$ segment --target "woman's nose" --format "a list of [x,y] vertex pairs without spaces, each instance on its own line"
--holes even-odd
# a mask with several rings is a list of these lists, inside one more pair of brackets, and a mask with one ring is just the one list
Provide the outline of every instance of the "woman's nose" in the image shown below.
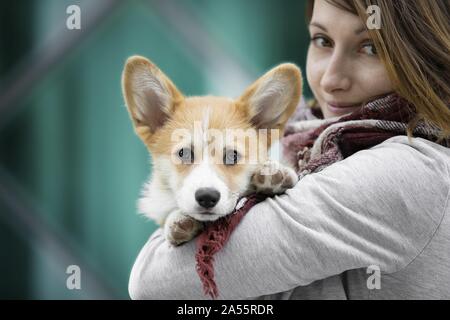
[[351,83],[350,75],[349,75],[352,70],[346,70],[346,65],[345,58],[340,54],[335,52],[326,65],[326,69],[323,75],[320,83],[322,87],[326,92],[331,94],[336,92],[349,90]]

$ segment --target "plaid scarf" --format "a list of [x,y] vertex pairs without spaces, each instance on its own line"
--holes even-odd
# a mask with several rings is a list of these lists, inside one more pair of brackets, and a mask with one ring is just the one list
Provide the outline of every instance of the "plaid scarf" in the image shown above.
[[[392,137],[400,135],[406,135],[408,124],[416,115],[415,108],[404,99],[393,93],[375,99],[367,103],[360,109],[344,117],[323,120],[317,119],[308,121],[304,119],[314,118],[311,113],[307,114],[309,109],[300,106],[292,119],[286,126],[285,134],[281,141],[285,159],[296,169],[300,179],[309,174],[318,172],[332,164],[348,157],[361,150],[368,149]],[[197,239],[196,266],[197,272],[202,282],[205,295],[209,295],[214,299],[218,297],[218,290],[214,278],[214,255],[224,247],[234,229],[248,211],[256,204],[267,197],[259,194],[253,194],[245,198],[246,202],[242,206],[238,206],[233,213],[209,224],[204,231]],[[439,140],[441,129],[419,121],[413,132],[413,137],[419,137],[450,147],[450,139]]]

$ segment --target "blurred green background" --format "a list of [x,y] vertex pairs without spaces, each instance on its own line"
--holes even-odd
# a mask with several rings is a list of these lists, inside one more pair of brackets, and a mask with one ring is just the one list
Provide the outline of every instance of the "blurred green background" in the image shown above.
[[[276,64],[287,61],[296,63],[304,70],[309,39],[304,17],[305,1],[249,0],[150,0],[130,1],[108,0],[17,0],[0,3],[0,299],[128,299],[128,277],[135,257],[157,225],[137,215],[135,206],[141,185],[150,175],[150,158],[145,148],[134,134],[121,96],[120,77],[124,62],[129,55],[142,54],[154,61],[186,95],[214,94],[236,97],[254,80]],[[81,30],[68,30],[66,7],[75,4],[81,7]],[[68,265],[78,265],[81,270],[81,290],[68,290],[66,285]],[[310,97],[310,89],[305,85],[305,96]]]

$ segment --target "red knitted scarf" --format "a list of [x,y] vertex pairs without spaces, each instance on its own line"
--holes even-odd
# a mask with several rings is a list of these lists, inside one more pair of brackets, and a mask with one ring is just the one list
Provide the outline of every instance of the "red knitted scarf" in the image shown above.
[[[306,175],[317,172],[334,163],[348,157],[361,150],[370,148],[392,137],[406,134],[408,122],[414,118],[415,110],[407,101],[394,94],[390,94],[371,101],[365,105],[361,109],[339,119],[290,122],[286,128],[285,135],[281,140],[284,150],[284,157],[297,169],[300,179]],[[265,196],[257,194],[253,194],[248,197],[244,205],[231,214],[209,224],[197,240],[196,266],[198,274],[202,282],[205,295],[209,295],[214,299],[218,297],[218,289],[214,280],[214,255],[224,247],[233,231],[247,212],[257,203],[264,200]],[[413,132],[414,137],[421,137],[437,143],[440,132],[438,128],[420,122]],[[443,140],[438,143],[450,148],[450,140]]]

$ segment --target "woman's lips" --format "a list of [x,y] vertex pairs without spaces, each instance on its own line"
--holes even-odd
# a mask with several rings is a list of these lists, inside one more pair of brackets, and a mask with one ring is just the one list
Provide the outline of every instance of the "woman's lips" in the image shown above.
[[356,110],[361,107],[361,103],[357,104],[348,105],[331,103],[327,103],[327,106],[330,112],[331,112],[334,114],[342,115],[345,114],[350,113]]
[[360,103],[352,104],[347,104],[331,103],[327,103],[331,106],[335,108],[349,108],[356,107],[361,105]]

